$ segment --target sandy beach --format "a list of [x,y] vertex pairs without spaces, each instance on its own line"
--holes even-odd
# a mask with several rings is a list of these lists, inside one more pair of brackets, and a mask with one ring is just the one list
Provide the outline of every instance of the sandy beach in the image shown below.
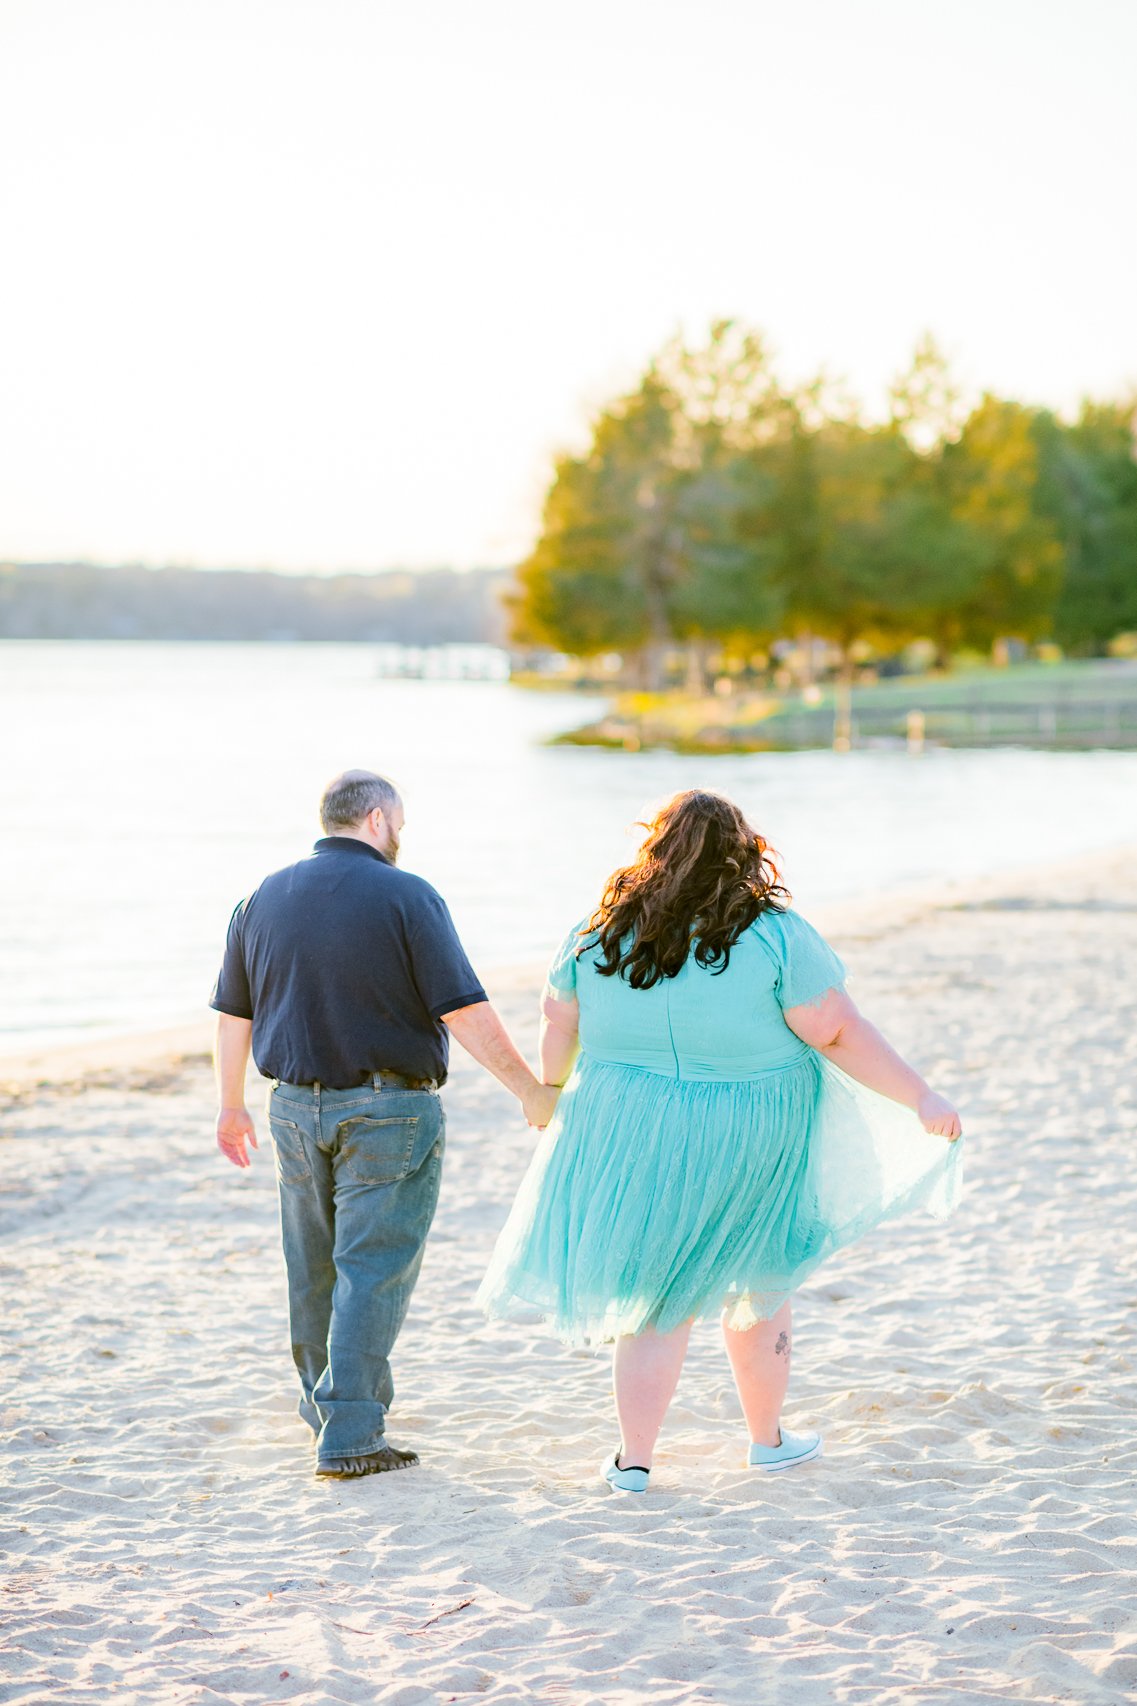
[[[502,1702],[901,1706],[924,1701],[1124,1702],[1137,1691],[1137,1167],[1137,857],[1132,850],[818,918],[850,965],[855,998],[937,1085],[960,1100],[967,1136],[967,1187],[953,1220],[901,1220],[829,1264],[799,1296],[788,1425],[821,1427],[827,1454],[790,1475],[757,1479],[743,1468],[746,1439],[716,1331],[698,1331],[646,1497],[612,1496],[595,1473],[613,1439],[607,1355],[565,1350],[537,1329],[485,1325],[471,1300],[533,1142],[508,1096],[455,1049],[441,1206],[396,1362],[391,1438],[421,1451],[421,1468],[353,1483],[316,1482],[307,1432],[295,1416],[271,1151],[242,1175],[214,1150],[209,1065],[183,1037],[68,1062],[8,1063],[0,1152],[6,1391],[0,1406],[4,1484],[0,1699],[15,1706],[81,1703]],[[517,976],[494,993],[532,1053],[536,978]]]

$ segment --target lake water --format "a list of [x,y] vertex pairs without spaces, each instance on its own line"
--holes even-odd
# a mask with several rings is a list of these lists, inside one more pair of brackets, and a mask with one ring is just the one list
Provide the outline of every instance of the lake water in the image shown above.
[[476,965],[487,971],[544,959],[568,927],[594,904],[605,875],[636,849],[635,819],[667,793],[692,784],[719,788],[735,797],[782,854],[784,874],[802,910],[936,878],[981,874],[1137,839],[1137,754],[1016,751],[816,753],[702,757],[547,747],[545,738],[594,715],[595,700],[531,693],[501,683],[380,680],[374,650],[365,646],[10,642],[0,645],[0,738],[3,742],[0,1052],[10,1053],[182,1022],[203,1014],[232,907],[263,874],[304,854],[319,833],[316,803],[329,776],[353,764],[386,771],[401,785],[408,814],[401,862],[443,890]]

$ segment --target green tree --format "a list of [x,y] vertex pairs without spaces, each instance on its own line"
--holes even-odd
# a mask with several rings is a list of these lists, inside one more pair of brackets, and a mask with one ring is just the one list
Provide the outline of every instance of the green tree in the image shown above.
[[664,651],[678,643],[766,635],[775,627],[780,609],[769,572],[771,555],[750,524],[761,486],[742,451],[764,432],[776,389],[761,340],[725,321],[715,324],[706,345],[692,351],[674,339],[650,366],[638,389],[600,413],[585,456],[561,458],[546,501],[541,536],[519,573],[513,608],[516,637],[541,640],[584,656],[604,650],[640,651],[648,664],[644,677],[657,685]]
[[1036,506],[1053,524],[1064,550],[1064,572],[1054,614],[1054,636],[1068,649],[1084,653],[1098,652],[1119,632],[1137,630],[1137,462],[1134,455],[1134,425],[1137,408],[1133,402],[1084,403],[1076,423],[1067,426],[1048,413],[1040,414],[1034,427],[1040,462]]
[[1020,404],[985,394],[965,423],[957,442],[944,447],[944,469],[954,517],[971,532],[980,560],[972,591],[956,607],[959,634],[984,645],[1003,635],[1017,635],[1029,641],[1047,635],[1052,629],[1054,608],[1064,569],[1064,552],[1055,522],[1038,505],[1039,455],[1036,412]]
[[634,650],[669,636],[665,596],[674,571],[670,520],[676,398],[651,371],[636,391],[603,411],[594,426],[591,446],[584,455],[559,457],[545,504],[540,538],[529,558],[520,566],[512,610],[515,639],[548,644],[584,657],[608,650]]
[[722,642],[744,652],[769,642],[780,630],[786,606],[777,581],[777,548],[770,524],[776,483],[761,456],[743,455],[704,439],[699,445],[698,462],[677,481],[676,518],[683,542],[684,572],[672,589],[668,610],[674,634],[697,647],[700,642]]
[[536,547],[521,568],[512,604],[515,635],[584,655],[613,650],[650,659],[655,680],[665,652],[684,643],[694,663],[715,643],[751,649],[786,631],[829,637],[848,659],[858,640],[889,644],[924,635],[935,640],[942,659],[962,643],[988,644],[1003,634],[1035,639],[1055,631],[1067,645],[1093,650],[1121,628],[1137,627],[1137,473],[1132,440],[1133,410],[1119,405],[1086,405],[1077,424],[986,393],[966,416],[944,356],[928,335],[890,391],[890,419],[871,427],[833,385],[820,379],[788,396],[778,384],[761,337],[735,322],[722,320],[697,347],[674,338],[650,364],[638,387],[598,415],[587,452],[558,459]]
[[853,419],[831,420],[809,432],[799,416],[785,444],[777,512],[782,584],[797,631],[821,635],[836,643],[847,658],[855,642],[866,640],[888,644],[926,634],[945,645],[951,637],[952,612],[975,586],[980,554],[969,526],[955,517],[941,477],[938,450],[922,457],[896,425],[873,429]]
[[786,400],[773,370],[766,343],[757,332],[725,318],[712,324],[706,343],[691,348],[676,339],[657,359],[682,407],[677,419],[679,476],[676,486],[676,517],[682,540],[684,572],[674,583],[669,607],[674,633],[691,644],[693,661],[701,643],[724,642],[746,652],[770,641],[779,630],[785,607],[775,578],[776,554],[770,535],[770,517],[775,488],[771,451],[784,424]]
[[927,455],[940,451],[944,445],[958,438],[965,418],[960,387],[951,372],[947,359],[930,332],[925,332],[918,341],[910,365],[893,383],[889,390],[890,422],[918,452]]

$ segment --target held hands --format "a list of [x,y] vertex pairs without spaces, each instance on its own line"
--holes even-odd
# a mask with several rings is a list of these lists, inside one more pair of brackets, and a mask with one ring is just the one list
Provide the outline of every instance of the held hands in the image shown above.
[[944,1137],[950,1142],[955,1142],[961,1135],[961,1124],[959,1116],[952,1104],[945,1098],[927,1088],[920,1097],[915,1110],[926,1132]]
[[560,1093],[560,1086],[540,1084],[535,1080],[522,1098],[522,1107],[528,1124],[539,1129],[545,1129],[551,1119]]
[[244,1107],[234,1108],[222,1108],[218,1115],[216,1129],[217,1144],[222,1153],[237,1167],[247,1167],[251,1165],[251,1159],[246,1148],[246,1140],[255,1150],[258,1146],[253,1120]]

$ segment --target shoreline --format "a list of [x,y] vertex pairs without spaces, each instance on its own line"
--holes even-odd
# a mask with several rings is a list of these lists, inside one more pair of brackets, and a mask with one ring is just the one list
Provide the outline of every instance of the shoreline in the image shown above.
[[841,733],[840,749],[986,749],[1009,747],[1049,751],[1132,750],[1137,747],[1137,664],[1130,656],[952,669],[855,682],[849,690],[831,678],[815,684],[808,700],[800,687],[791,690],[723,677],[715,688],[690,689],[676,684],[656,690],[614,689],[602,714],[553,738],[551,744],[631,751],[671,751],[691,756],[830,750]]
[[[934,879],[892,891],[885,896],[865,896],[829,902],[810,909],[810,921],[839,944],[842,937],[866,943],[910,926],[929,915],[958,908],[973,909],[996,902],[1011,888],[1027,892],[1009,899],[1029,902],[1032,895],[1056,884],[1103,883],[1117,860],[1137,861],[1137,843],[1122,842],[1068,859],[1032,861],[978,877]],[[0,1093],[15,1095],[82,1084],[94,1079],[150,1069],[169,1068],[212,1056],[214,1017],[208,1013],[200,1019],[143,1031],[122,1032],[99,1040],[0,1054]],[[502,968],[486,977],[487,992],[495,1005],[512,1008],[533,997],[544,977],[545,963],[536,961]]]

